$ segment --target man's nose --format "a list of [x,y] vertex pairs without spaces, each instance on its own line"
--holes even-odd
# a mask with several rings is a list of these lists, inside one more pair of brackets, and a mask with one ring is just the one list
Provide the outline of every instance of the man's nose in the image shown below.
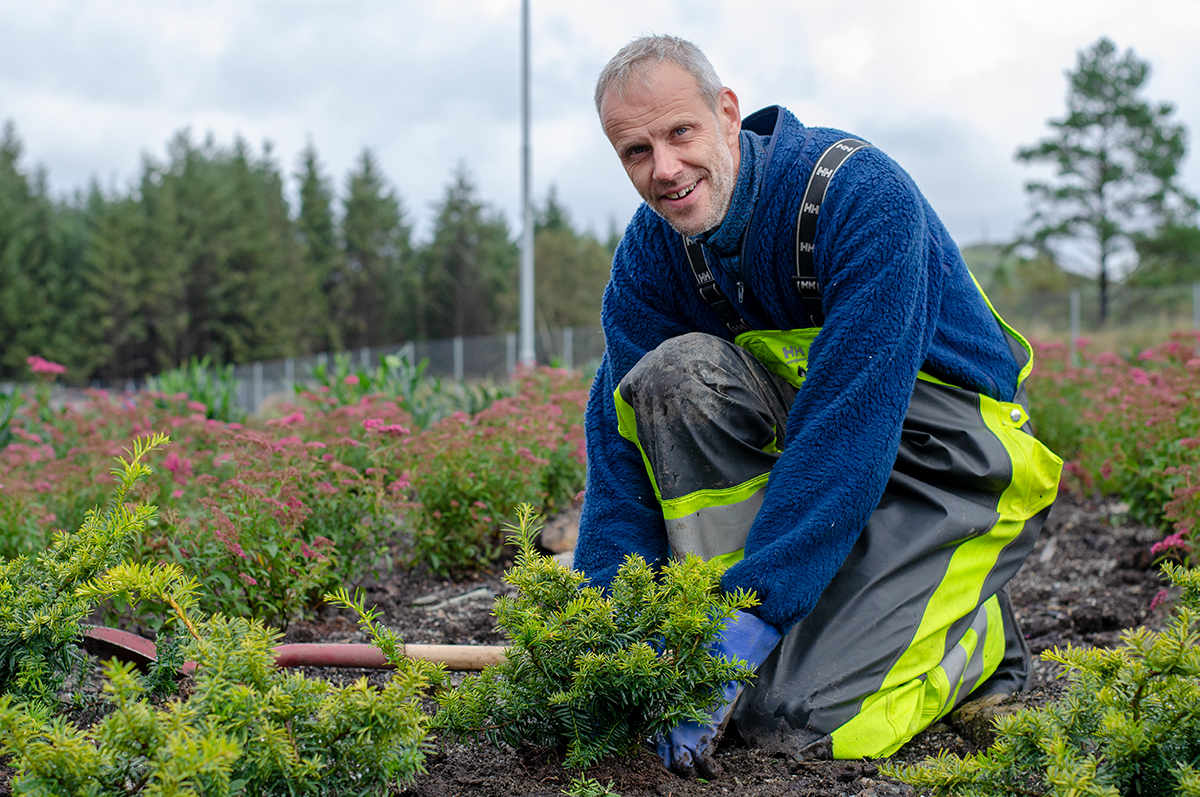
[[654,179],[659,182],[670,183],[676,179],[682,170],[682,164],[677,154],[672,147],[656,147],[653,152],[654,160]]

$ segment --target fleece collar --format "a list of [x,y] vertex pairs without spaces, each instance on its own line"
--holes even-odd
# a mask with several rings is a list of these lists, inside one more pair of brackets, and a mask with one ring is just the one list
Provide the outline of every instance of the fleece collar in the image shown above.
[[766,163],[765,152],[765,137],[742,128],[740,135],[740,162],[736,185],[729,210],[721,223],[714,229],[697,236],[696,240],[712,249],[718,255],[727,257],[737,254],[748,223],[752,216],[762,182]]

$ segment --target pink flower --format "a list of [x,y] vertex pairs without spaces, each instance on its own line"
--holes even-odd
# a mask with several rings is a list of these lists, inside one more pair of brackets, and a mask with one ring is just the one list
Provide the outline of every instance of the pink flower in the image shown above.
[[363,421],[363,425],[365,429],[372,431],[382,428],[385,423],[383,419],[379,418],[368,418]]
[[345,384],[353,386],[354,385],[358,385],[360,382],[360,378],[356,375],[347,375],[344,379]]
[[34,483],[35,490],[40,493],[49,493],[53,488],[52,483],[46,480],[36,480]]
[[1184,540],[1181,532],[1176,532],[1155,543],[1151,547],[1151,553],[1156,556],[1176,550],[1185,553],[1191,550],[1191,546]]
[[392,437],[399,437],[408,435],[411,431],[409,429],[399,424],[392,424],[378,428],[380,432]]
[[328,481],[322,481],[316,485],[317,491],[327,495],[333,495],[340,491]]
[[1149,609],[1153,610],[1165,602],[1166,602],[1169,597],[1168,589],[1160,589],[1153,598]]
[[196,412],[207,413],[208,407],[204,403],[196,401],[188,401],[186,405],[187,408]]
[[172,496],[174,499],[178,499],[183,498],[184,492],[181,488],[177,488],[172,491]]
[[252,586],[257,586],[258,584],[257,580],[250,576],[242,572],[238,573],[239,578],[243,580],[247,585]]
[[67,369],[64,365],[49,361],[37,355],[34,355],[27,358],[27,363],[30,367],[32,372],[36,374],[42,373],[47,374],[56,375],[65,373]]
[[171,451],[164,459],[163,464],[166,469],[171,472],[176,482],[182,485],[187,483],[188,478],[192,476],[193,472],[192,462],[189,459],[180,457],[177,452]]
[[1132,368],[1128,371],[1133,378],[1135,384],[1142,386],[1151,386],[1151,381],[1149,375],[1143,370],[1139,368]]

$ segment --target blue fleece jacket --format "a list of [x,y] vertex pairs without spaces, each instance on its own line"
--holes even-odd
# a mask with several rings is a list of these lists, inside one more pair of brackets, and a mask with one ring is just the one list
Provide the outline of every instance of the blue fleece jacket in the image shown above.
[[[819,216],[814,258],[823,291],[824,325],[811,347],[807,376],[790,412],[784,451],[770,474],[764,501],[747,537],[744,559],[725,572],[723,589],[754,589],[761,601],[756,613],[785,632],[808,613],[842,564],[882,495],[898,450],[902,424],[919,370],[1001,400],[1012,400],[1020,372],[1003,331],[980,295],[952,239],[910,177],[879,149],[865,148],[848,159],[834,177]],[[652,564],[663,564],[670,555],[661,511],[637,447],[620,436],[612,396],[622,377],[647,353],[671,337],[695,331],[732,339],[720,318],[697,294],[679,235],[643,203],[634,216],[617,251],[601,309],[607,349],[593,386],[587,413],[588,484],[574,563],[597,585],[608,586],[627,554],[637,553]],[[744,120],[744,130],[768,137],[753,209],[736,255],[712,256],[719,285],[751,325],[767,330],[805,327],[808,316],[792,283],[795,216],[812,168],[827,146],[848,135],[838,130],[804,127],[789,111],[772,106]],[[738,281],[757,299],[758,308],[738,304]]]

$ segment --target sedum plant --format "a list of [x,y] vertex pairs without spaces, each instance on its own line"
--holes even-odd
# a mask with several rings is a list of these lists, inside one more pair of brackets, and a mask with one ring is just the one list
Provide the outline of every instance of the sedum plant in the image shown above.
[[520,549],[514,565],[504,578],[518,590],[517,595],[498,597],[493,614],[511,640],[504,662],[465,679],[461,686],[435,695],[440,707],[432,726],[458,738],[483,738],[495,744],[528,743],[565,750],[567,766],[583,769],[609,756],[631,753],[651,737],[665,733],[684,720],[708,722],[710,707],[722,699],[726,681],[748,682],[754,674],[746,665],[709,654],[709,646],[735,611],[758,603],[751,593],[723,594],[718,586],[723,566],[694,557],[669,563],[658,574],[639,557],[629,556],[606,595],[598,588],[584,586],[587,577],[537,553],[533,543],[538,529],[531,504],[518,507],[518,524],[509,540]]
[[1143,628],[1125,632],[1117,649],[1054,649],[1041,655],[1066,667],[1070,684],[1062,699],[1038,709],[1025,709],[997,719],[997,742],[987,751],[966,757],[944,754],[918,765],[885,767],[885,773],[918,787],[922,794],[981,797],[1000,794],[1111,797],[1122,795],[1200,795],[1200,572],[1168,564],[1164,569],[1170,579],[1182,589],[1182,607],[1163,631],[1156,633]]
[[113,469],[118,483],[105,508],[89,510],[78,532],[58,532],[47,550],[35,555],[20,556],[0,564],[0,694],[10,694],[15,701],[27,704],[37,716],[46,716],[57,703],[57,693],[67,674],[84,658],[74,644],[80,633],[80,621],[94,610],[95,599],[76,590],[119,562],[131,539],[143,530],[155,513],[154,506],[127,504],[128,497],[137,480],[151,471],[144,461],[150,452],[168,442],[167,435],[157,434],[136,440],[127,458],[118,458],[119,466]]

